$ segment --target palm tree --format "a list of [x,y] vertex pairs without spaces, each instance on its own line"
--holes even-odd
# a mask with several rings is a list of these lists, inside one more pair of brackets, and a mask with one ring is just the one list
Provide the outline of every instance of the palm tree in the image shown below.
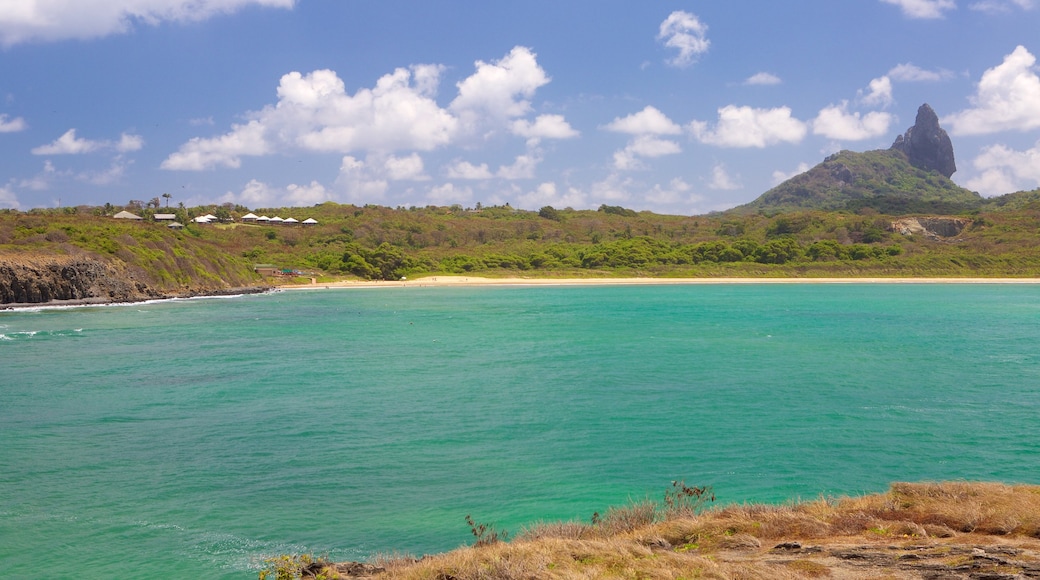
[[166,199],[166,206],[168,209],[169,205],[169,201],[172,196],[168,193],[164,193],[163,192],[162,197]]

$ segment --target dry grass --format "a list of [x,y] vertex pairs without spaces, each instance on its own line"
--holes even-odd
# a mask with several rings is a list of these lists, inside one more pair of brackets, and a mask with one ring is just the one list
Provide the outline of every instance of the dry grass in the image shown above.
[[915,554],[961,565],[972,560],[970,547],[1004,545],[1040,550],[1040,486],[953,482],[948,483],[895,483],[887,493],[858,497],[815,501],[779,506],[748,505],[728,506],[675,518],[655,502],[637,502],[611,510],[594,524],[571,522],[537,524],[521,532],[513,541],[460,549],[445,554],[421,559],[384,557],[377,563],[385,569],[374,578],[427,580],[646,578],[764,579],[918,577],[898,568],[853,566],[821,551],[798,550],[787,557],[775,548],[782,543],[801,543],[827,547],[876,546],[879,551],[901,549],[916,550]]

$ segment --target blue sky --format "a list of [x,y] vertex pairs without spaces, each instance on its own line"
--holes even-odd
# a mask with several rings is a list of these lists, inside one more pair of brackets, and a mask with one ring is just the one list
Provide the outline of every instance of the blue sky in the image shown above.
[[335,202],[395,206],[505,204],[527,209],[615,205],[670,214],[700,214],[749,202],[774,185],[814,165],[834,151],[886,148],[913,123],[918,106],[929,102],[953,140],[958,167],[953,181],[987,196],[1040,187],[1040,0],[836,0],[693,2],[686,1],[542,0],[487,2],[452,0],[0,0],[0,207],[31,208],[148,200],[169,192],[174,204],[240,203],[251,208]]

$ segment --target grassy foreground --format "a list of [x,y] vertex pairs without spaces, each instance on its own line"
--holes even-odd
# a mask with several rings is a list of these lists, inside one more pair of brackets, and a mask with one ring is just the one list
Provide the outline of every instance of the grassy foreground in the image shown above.
[[703,509],[710,494],[683,494],[691,489],[676,483],[663,502],[645,501],[610,510],[590,523],[572,522],[537,524],[506,543],[492,528],[472,525],[477,544],[439,555],[423,557],[380,556],[367,563],[326,563],[302,556],[274,558],[259,578],[371,578],[461,580],[479,579],[678,578],[753,579],[848,578],[970,578],[1003,579],[1040,577],[1040,486],[987,483],[949,482],[941,483],[894,483],[888,492],[860,497],[811,501],[780,506],[744,505]]

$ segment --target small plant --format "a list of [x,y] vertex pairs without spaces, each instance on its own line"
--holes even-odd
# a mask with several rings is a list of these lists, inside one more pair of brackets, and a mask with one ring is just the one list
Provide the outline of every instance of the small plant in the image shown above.
[[295,580],[301,578],[305,574],[317,580],[327,580],[331,578],[327,571],[332,564],[324,559],[315,559],[311,554],[301,554],[299,555],[283,555],[264,559],[265,567],[258,572],[258,580]]
[[505,541],[508,537],[508,532],[495,530],[493,524],[476,523],[470,515],[465,515],[465,521],[470,527],[471,532],[476,539],[473,547],[480,547],[489,546],[501,541]]
[[681,481],[672,481],[672,487],[665,492],[665,500],[664,512],[665,519],[670,519],[686,517],[691,517],[703,510],[706,503],[715,501],[715,496],[710,487],[706,486],[698,487],[688,487]]

